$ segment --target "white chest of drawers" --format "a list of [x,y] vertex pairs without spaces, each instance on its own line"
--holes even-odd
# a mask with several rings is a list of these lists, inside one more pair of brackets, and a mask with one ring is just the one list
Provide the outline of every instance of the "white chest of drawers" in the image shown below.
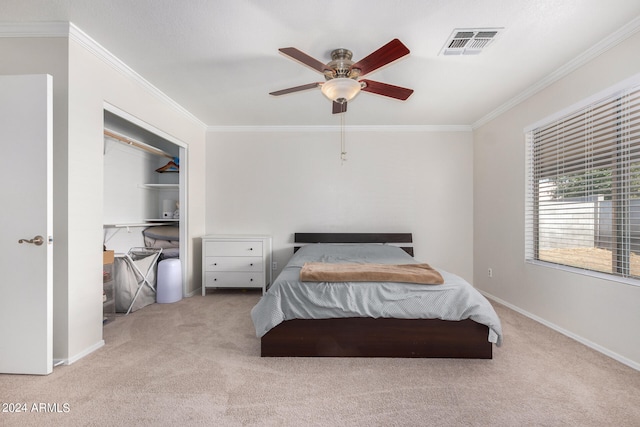
[[207,235],[202,238],[202,263],[203,267],[202,288],[202,294],[205,295],[207,288],[261,288],[264,293],[271,280],[271,237],[264,235]]

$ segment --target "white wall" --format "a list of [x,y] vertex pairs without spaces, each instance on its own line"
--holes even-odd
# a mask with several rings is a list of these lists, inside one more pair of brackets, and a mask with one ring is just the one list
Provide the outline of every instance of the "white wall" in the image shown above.
[[[478,129],[474,133],[474,271],[475,285],[490,294],[631,365],[640,366],[640,287],[524,263],[525,150],[523,128],[640,72],[640,56],[630,53],[640,51],[640,34],[637,34]],[[493,278],[488,278],[487,268],[493,268]],[[508,334],[504,340],[508,345]]]
[[340,163],[340,139],[338,130],[301,130],[254,132],[209,132],[207,136],[206,213],[206,233],[259,233],[273,235],[274,258],[280,269],[290,257],[294,232],[413,232],[416,258],[472,280],[472,209],[473,176],[471,132],[444,132],[348,131],[346,135],[347,162]]
[[152,183],[157,181],[153,175],[155,169],[162,165],[157,165],[157,156],[136,148],[110,139],[106,139],[104,155],[104,192],[103,223],[108,224],[138,223],[145,218],[160,218],[158,203],[157,191],[145,190],[141,185],[145,183]]
[[[26,74],[47,73],[53,75],[54,109],[54,345],[54,359],[73,362],[99,347],[102,342],[102,268],[103,212],[103,110],[105,101],[158,128],[188,145],[189,167],[189,182],[198,183],[204,181],[204,154],[205,126],[157,94],[147,85],[114,67],[96,50],[88,49],[95,44],[83,35],[48,37],[38,37],[35,25],[33,37],[16,37],[0,38],[0,74]],[[189,186],[188,243],[191,261],[188,267],[189,291],[200,288],[200,248],[195,242],[195,237],[204,234],[204,188],[198,184]]]
[[[103,156],[104,102],[108,103],[120,109],[182,142],[188,146],[188,168],[189,182],[202,182],[204,174],[204,149],[205,127],[190,116],[183,113],[152,90],[109,64],[101,54],[88,49],[75,37],[71,37],[69,47],[69,223],[69,264],[70,268],[69,287],[70,312],[75,314],[75,319],[85,319],[84,324],[77,321],[70,325],[70,334],[77,338],[76,342],[70,343],[69,357],[82,353],[89,344],[102,334],[101,321],[96,326],[94,315],[102,319],[101,311],[90,305],[95,301],[101,308],[101,290],[99,285],[95,290],[88,287],[86,283],[101,283],[101,254],[103,235]],[[194,236],[200,236],[204,230],[204,211],[198,200],[205,196],[201,186],[191,185],[187,190],[187,196],[190,201],[187,222],[187,243],[190,261],[187,267],[187,293],[200,287],[200,252],[194,250]]]

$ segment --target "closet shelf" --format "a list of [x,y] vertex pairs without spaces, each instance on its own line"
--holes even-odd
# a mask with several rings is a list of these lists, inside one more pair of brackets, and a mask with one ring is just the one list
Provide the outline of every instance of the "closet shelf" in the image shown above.
[[178,190],[179,188],[179,184],[139,184],[140,189],[141,188],[149,189],[162,190]]
[[133,223],[106,224],[103,225],[104,228],[120,228],[141,227],[153,226],[164,225],[173,225],[180,220],[178,219],[146,219],[145,222]]

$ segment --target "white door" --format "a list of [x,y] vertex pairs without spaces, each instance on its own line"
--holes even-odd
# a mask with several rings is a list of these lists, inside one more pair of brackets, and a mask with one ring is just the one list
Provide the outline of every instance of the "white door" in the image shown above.
[[2,148],[2,164],[0,168],[1,198],[0,213],[0,359],[0,373],[37,374],[50,374],[53,368],[52,325],[52,162],[52,77],[47,75],[25,75],[21,76],[0,76],[0,144]]

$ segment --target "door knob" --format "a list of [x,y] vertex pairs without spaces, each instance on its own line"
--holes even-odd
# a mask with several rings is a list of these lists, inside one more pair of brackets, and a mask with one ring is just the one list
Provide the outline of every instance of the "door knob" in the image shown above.
[[44,243],[44,239],[42,236],[38,235],[32,239],[28,240],[29,239],[21,239],[17,242],[21,244],[24,243],[29,243],[34,244],[38,246],[42,245]]

